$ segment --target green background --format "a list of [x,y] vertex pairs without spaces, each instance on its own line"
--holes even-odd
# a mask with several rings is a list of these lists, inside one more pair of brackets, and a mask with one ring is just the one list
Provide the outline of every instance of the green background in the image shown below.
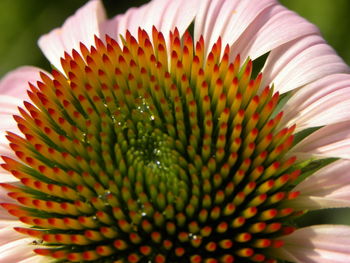
[[[22,65],[33,65],[41,67],[45,69],[49,69],[49,64],[37,46],[37,40],[40,36],[61,25],[68,16],[72,14],[87,1],[85,0],[62,0],[58,1],[42,0],[0,0],[0,77],[10,70]],[[350,19],[349,11],[350,9],[350,0],[281,0],[280,2],[318,26],[322,34],[331,46],[333,46],[340,56],[350,65],[350,37],[349,33]],[[301,224],[306,225],[313,223],[335,223],[350,224],[350,209],[337,209],[329,211],[328,210],[310,214],[313,216],[301,219]],[[116,0],[104,0],[109,17],[127,10],[128,6],[137,6],[149,1],[137,0],[120,2]]]

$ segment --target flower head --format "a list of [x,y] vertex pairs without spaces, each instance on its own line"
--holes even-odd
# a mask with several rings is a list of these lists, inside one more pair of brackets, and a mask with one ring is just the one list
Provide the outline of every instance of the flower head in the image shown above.
[[[311,209],[349,206],[349,151],[347,147],[349,130],[348,95],[350,80],[349,69],[320,36],[315,27],[274,1],[154,1],[107,21],[99,0],[89,2],[64,24],[39,40],[39,45],[54,67],[50,74],[31,67],[25,67],[7,75],[0,84],[3,117],[13,116],[14,122],[1,122],[0,130],[9,143],[1,141],[2,168],[1,181],[1,227],[10,237],[1,239],[4,260],[20,262],[37,262],[41,259],[57,262],[279,262],[286,260],[297,262],[346,262],[349,254],[350,228],[345,226],[313,226],[299,229],[295,219]],[[256,72],[253,60],[270,51],[261,73]],[[24,106],[15,111],[19,103],[13,96],[24,98]],[[22,79],[30,81],[29,86],[23,85]],[[194,26],[193,35],[189,29],[192,22]]]

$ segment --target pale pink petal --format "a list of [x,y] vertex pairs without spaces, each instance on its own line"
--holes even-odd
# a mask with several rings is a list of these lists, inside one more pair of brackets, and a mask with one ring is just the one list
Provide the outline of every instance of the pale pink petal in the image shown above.
[[[12,228],[17,227],[27,227],[29,226],[19,221],[18,218],[10,215],[4,209],[0,209],[0,262],[20,262],[27,263],[31,262],[35,263],[42,262],[43,257],[39,257],[33,252],[34,246],[30,245],[35,239],[31,238],[19,233]],[[10,199],[6,194],[4,189],[0,187],[0,203],[12,203],[14,199]],[[46,262],[48,262],[46,258]]]
[[[4,189],[4,188],[0,186],[0,203],[14,203],[14,199],[11,198],[7,195],[8,191]],[[6,211],[2,209],[0,209],[0,214],[1,212],[2,211]],[[0,176],[1,178],[1,174],[0,172]],[[0,219],[2,218],[0,215]],[[0,181],[2,184],[3,182]],[[1,228],[1,223],[0,226]]]
[[[222,36],[223,30],[228,22],[228,18],[237,20],[234,15],[236,15],[235,9],[239,3],[239,1],[235,1],[215,0],[203,0],[199,8],[195,21],[194,34],[194,38],[197,42],[202,35],[205,43],[208,43],[205,48],[207,49],[212,46],[212,42],[217,40],[219,36]],[[250,21],[247,21],[246,25],[243,25],[244,21],[238,24],[242,27],[240,32],[232,31],[232,34],[237,38],[244,30],[246,28]],[[221,13],[221,19],[217,19]],[[211,40],[211,38],[216,38],[215,40]],[[216,26],[216,30],[214,30],[215,24]],[[226,44],[226,42],[223,43]]]
[[302,195],[298,197],[297,198],[290,201],[287,201],[284,203],[290,207],[294,207],[301,210],[315,210],[331,208],[345,208],[350,207],[350,201],[339,198],[311,196]]
[[[13,216],[6,211],[8,210],[6,210],[1,207],[0,208],[0,232],[1,230],[1,229],[6,227],[8,226],[12,226],[12,227],[16,226],[20,226],[22,224],[18,219],[18,218]],[[11,203],[15,203],[13,199],[9,200],[11,201],[6,201],[3,203]],[[7,199],[5,198],[1,198],[0,196],[0,200],[5,200]],[[0,203],[2,203],[4,202],[0,201]],[[8,200],[8,197],[7,198]],[[23,235],[22,236],[23,238]]]
[[272,5],[276,4],[276,0],[253,0],[251,1],[213,0],[202,1],[202,2],[196,17],[194,34],[195,40],[198,40],[202,35],[206,44],[206,49],[210,48],[221,36],[224,47],[227,44],[231,45],[238,39],[254,20],[258,17],[260,13],[269,12]]
[[299,209],[309,209],[307,210],[316,209],[342,207],[350,207],[350,161],[348,160],[341,159],[322,168],[297,185],[294,189],[294,191],[299,191],[300,195],[295,199],[288,201],[288,204]]
[[197,41],[202,34],[207,45],[207,48],[211,48],[218,38],[222,38],[223,45],[229,44],[232,49],[232,57],[239,53],[244,61],[247,55],[254,59],[285,43],[289,42],[300,37],[319,32],[317,28],[293,12],[283,7],[273,0],[229,1],[217,0],[219,1],[203,1],[195,21],[195,38]]
[[[0,133],[0,155],[3,156],[11,157],[11,158],[15,157],[15,156],[12,150],[9,146],[8,144],[9,144],[8,140],[5,138],[4,134]],[[2,168],[0,166],[0,173],[3,173],[2,172]],[[1,174],[1,176],[0,178],[4,175]],[[1,182],[2,180],[1,178],[0,180]]]
[[349,263],[350,247],[350,226],[330,225],[318,225],[316,226],[306,227],[297,230],[293,233],[282,238],[286,244],[281,248],[276,250],[276,254],[283,259],[299,263]]
[[[135,21],[141,21],[145,13],[149,8],[149,7],[152,2],[142,6],[138,8],[130,8],[125,14],[120,14],[109,20],[107,20],[101,24],[101,30],[103,35],[107,34],[108,35],[116,40],[120,43],[121,42],[120,35],[124,36],[125,33],[128,29],[132,35],[136,37],[138,28],[142,25],[137,26]],[[142,28],[149,31],[149,25],[143,23]],[[134,26],[129,25],[134,20]]]
[[[17,217],[13,216],[6,211],[8,210],[6,210],[1,207],[0,208],[0,229],[9,226],[14,226],[14,224],[21,224]],[[8,191],[2,187],[0,185],[0,204],[3,203],[16,203],[16,201],[8,196]],[[0,183],[9,183],[9,181],[0,181]],[[14,185],[18,186],[19,183],[11,183]],[[1,177],[1,172],[0,175]]]
[[252,59],[255,59],[268,52],[286,43],[298,38],[315,33],[319,32],[317,28],[313,25],[293,12],[280,5],[275,5],[263,11],[249,26],[232,47],[233,56],[239,53],[244,61],[248,56]]
[[[24,223],[20,222],[17,217],[12,217],[16,220],[5,220],[1,218],[0,221],[0,229],[2,229],[8,227],[24,226]],[[22,236],[23,238],[23,235]]]
[[[0,208],[0,229],[2,226],[2,222],[5,222],[6,224],[10,221],[19,222],[17,217],[15,217],[11,215],[5,210],[1,207]],[[9,203],[8,201],[7,203]]]
[[194,0],[190,1],[186,0],[172,0],[167,7],[160,21],[162,22],[157,27],[167,36],[171,30],[172,32],[176,26],[179,32],[181,36],[189,26],[194,19],[197,12],[198,12],[198,8],[202,1],[203,0]]
[[271,51],[263,70],[263,81],[262,86],[274,84],[275,90],[283,93],[298,88],[311,82],[329,75],[339,73],[346,73],[350,72],[349,68],[343,61],[325,41],[318,35],[310,35],[289,42]]
[[[18,113],[18,106],[22,105],[22,99],[19,99],[16,97],[15,96],[3,95],[0,94],[0,106],[1,104],[0,111],[1,116],[0,120],[1,122],[2,117],[6,115],[10,115],[11,116]],[[13,126],[9,123],[3,122],[0,126],[1,127],[8,125],[8,127],[12,127]]]
[[[0,95],[0,105],[2,105],[0,108],[0,156],[16,157],[13,152],[8,145],[9,143],[6,137],[6,132],[9,131],[16,133],[20,132],[18,131],[17,125],[13,118],[13,114],[18,114],[18,106],[22,105],[22,101],[13,96]],[[0,168],[0,173],[4,173],[1,167]],[[5,177],[1,176],[0,181],[1,181]]]
[[[28,98],[27,91],[29,87],[28,82],[35,84],[40,78],[39,72],[44,70],[34,67],[28,66],[24,66],[16,69],[8,73],[1,79],[0,84],[0,95],[6,95],[15,97],[23,100]],[[2,104],[2,101],[0,101],[1,108],[6,107],[6,105]]]
[[[12,227],[29,227],[23,224],[17,220],[18,221],[7,222],[7,225],[3,227],[0,226],[1,235],[0,238],[0,262],[6,262],[27,263],[52,262],[47,258],[37,255],[33,252],[34,246],[29,244],[35,240],[32,238],[28,238],[24,235],[17,232]],[[1,238],[5,236],[7,238]]]
[[21,222],[15,221],[9,221],[7,225],[4,227],[0,227],[1,235],[2,236],[7,238],[0,238],[0,247],[8,243],[13,242],[17,240],[23,239],[25,237],[24,235],[19,233],[13,229],[13,227],[17,227],[22,224],[19,223]]
[[325,77],[305,86],[294,94],[293,95],[283,108],[284,116],[280,124],[281,127],[296,124],[297,127],[296,132],[311,127],[317,127],[348,120],[350,119],[350,74],[334,74]]
[[[3,227],[5,227],[13,222],[14,223],[16,223],[18,227],[18,223],[20,223],[20,221],[18,221],[18,218],[13,216],[6,211],[8,210],[6,210],[1,207],[0,208],[0,230]],[[9,201],[3,203],[14,203],[14,200],[12,199]],[[5,200],[9,198],[7,197],[6,199],[6,197],[4,198],[0,198],[0,200]]]
[[71,53],[72,49],[75,49],[79,51],[79,43],[82,42],[88,47],[94,44],[94,35],[100,36],[100,25],[106,18],[104,9],[100,0],[91,0],[77,11],[75,14],[67,19],[61,28],[55,29],[40,38],[38,42],[40,48],[53,66],[62,71],[62,68],[60,62],[60,58],[63,57],[65,51]]
[[104,34],[107,34],[119,40],[119,34],[124,35],[127,30],[133,35],[137,36],[138,27],[144,29],[151,37],[152,33],[152,27],[155,26],[159,31],[163,32],[166,41],[168,41],[169,32],[174,30],[176,26],[179,31],[180,35],[182,35],[192,22],[195,16],[201,1],[197,0],[188,1],[186,0],[156,0],[137,8],[130,8],[125,14],[119,15],[107,21],[100,26]]
[[21,260],[25,260],[36,255],[33,251],[34,247],[30,245],[33,240],[32,238],[22,238],[8,243],[4,245],[0,246],[0,262],[20,262]]
[[[18,179],[8,172],[6,171],[1,167],[0,168],[0,183],[4,183],[17,182],[18,180]],[[11,154],[10,157],[13,157]],[[1,200],[1,196],[0,198]]]
[[296,155],[299,160],[312,157],[335,157],[347,159],[350,159],[350,121],[346,121],[340,123],[332,124],[321,128],[307,137],[299,143],[293,148],[291,150],[287,155]]
[[[9,147],[9,143],[6,137],[5,138],[5,133],[4,133],[0,131],[0,156],[5,156],[11,158],[17,158],[15,154],[11,148]],[[11,175],[10,176],[6,170],[5,172],[1,166],[0,169],[0,182],[12,181],[15,180]],[[0,162],[2,161],[0,158]],[[1,121],[0,124],[1,126]],[[12,119],[11,120],[12,122]]]
[[[301,191],[303,194],[308,195],[319,196],[324,197],[332,193],[342,187],[350,184],[350,160],[339,160],[330,164],[319,170],[296,186],[295,191]],[[336,180],[333,179],[336,178]],[[349,194],[350,197],[350,191]]]
[[313,104],[306,107],[298,112],[294,119],[286,125],[292,125],[294,122],[297,126],[296,132],[300,131],[307,128],[314,127],[318,127],[327,125],[339,122],[350,120],[350,88],[345,88],[340,90],[335,91],[328,95],[321,98]]
[[17,263],[46,263],[55,262],[55,261],[50,259],[46,257],[35,255],[33,256],[32,256],[23,260],[22,260]]

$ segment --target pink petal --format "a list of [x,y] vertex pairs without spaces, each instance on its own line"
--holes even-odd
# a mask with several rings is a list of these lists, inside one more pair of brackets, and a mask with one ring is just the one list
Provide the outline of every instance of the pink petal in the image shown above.
[[[4,168],[0,167],[0,183],[4,183],[17,182],[18,180],[18,179],[8,172],[2,169]],[[8,156],[11,157],[15,158],[15,156],[10,156],[12,155]],[[0,198],[1,200],[1,196]]]
[[17,263],[46,263],[55,262],[53,261],[47,261],[50,260],[46,257],[35,255],[20,261]]
[[300,192],[300,196],[288,202],[288,204],[299,209],[316,209],[342,207],[350,207],[350,161],[348,160],[341,159],[324,167],[297,185],[294,190]]
[[240,38],[238,42],[241,42],[240,47],[244,49],[240,52],[243,58],[249,56],[254,59],[284,44],[293,40],[310,34],[319,32],[315,26],[293,12],[280,5],[272,7],[268,12],[266,11],[258,17]]
[[[344,186],[350,185],[350,160],[339,160],[335,162],[330,164],[319,170],[315,173],[302,182],[297,185],[295,189],[297,191],[301,191],[303,194],[316,196],[325,197],[331,194],[338,189]],[[335,177],[338,180],[334,180]],[[350,197],[350,191],[349,194]]]
[[3,221],[7,222],[12,220],[13,221],[18,222],[18,218],[11,215],[5,210],[2,207],[0,210],[0,228],[1,230],[2,221]]
[[65,51],[71,53],[72,49],[79,51],[79,43],[82,42],[88,47],[94,44],[94,35],[100,36],[100,25],[106,18],[104,9],[100,0],[88,1],[84,6],[78,9],[76,13],[67,19],[61,28],[55,29],[40,38],[38,42],[40,48],[53,66],[62,71],[62,68],[60,62],[60,58],[63,57]]
[[[23,224],[19,222],[17,217],[13,216],[6,211],[8,210],[6,210],[1,207],[0,208],[0,232],[2,232],[2,228],[8,227],[11,226],[11,227],[15,226],[19,226],[19,224]],[[4,189],[4,188],[0,186],[0,203],[16,203],[16,201],[8,196],[8,191]],[[11,181],[2,181],[0,180],[1,183],[5,182],[8,183]],[[0,173],[0,179],[2,176],[1,171]],[[1,241],[1,234],[0,236],[0,243]],[[19,185],[15,183],[13,183],[16,185]]]
[[349,204],[349,200],[338,199],[329,197],[324,198],[324,197],[313,196],[309,196],[305,195],[302,194],[302,195],[290,201],[286,202],[287,205],[301,210],[314,210],[332,208],[345,208],[350,206]]
[[[6,156],[12,158],[16,158],[16,157],[13,151],[9,146],[9,143],[5,137],[5,135],[0,133],[0,156]],[[10,175],[0,167],[0,182],[12,181],[15,180],[10,178],[14,178]]]
[[202,34],[209,49],[220,36],[224,45],[229,44],[232,48],[232,57],[239,53],[243,61],[248,55],[254,59],[266,53],[283,44],[300,37],[319,32],[317,28],[313,25],[293,12],[288,10],[273,0],[231,1],[203,1],[195,21],[195,39],[199,39]]
[[[0,247],[8,243],[16,241],[24,238],[25,237],[24,235],[19,233],[13,229],[13,227],[17,227],[22,224],[21,223],[17,221],[10,221],[8,225],[7,223],[7,226],[3,227],[0,228],[1,234],[2,237],[6,237],[5,238],[1,238],[0,236]],[[0,257],[1,259],[1,254]]]
[[291,150],[288,155],[296,155],[299,160],[312,157],[335,157],[347,159],[350,159],[350,121],[346,121],[340,123],[332,124],[321,128],[307,137],[299,143],[293,148]]
[[281,239],[285,241],[285,245],[277,252],[283,259],[303,263],[349,263],[350,247],[350,226],[330,225],[317,225],[319,226],[314,226],[302,228],[287,236]]
[[[0,230],[1,232],[1,228],[6,227],[10,225],[13,226],[14,222],[15,223],[18,225],[19,222],[17,217],[13,216],[6,211],[8,210],[6,210],[1,207],[0,208]],[[16,203],[16,201],[8,196],[8,191],[2,187],[0,185],[0,203]],[[4,182],[9,183],[9,181],[0,181],[2,183]],[[11,183],[14,185],[18,185],[18,183]],[[2,176],[0,172],[0,177]]]
[[322,126],[350,119],[350,75],[346,74],[333,74],[318,80],[302,88],[295,93],[283,108],[284,116],[279,126],[288,126],[293,124],[297,124],[297,132],[306,128]]
[[[296,132],[311,127],[318,127],[339,122],[350,120],[350,88],[345,88],[340,90],[335,91],[328,95],[321,98],[317,101],[304,109],[299,111],[296,119],[294,120],[297,126]],[[289,122],[289,125],[292,125],[292,122]]]
[[[8,147],[9,143],[6,137],[6,132],[9,131],[16,133],[19,133],[16,122],[14,121],[13,116],[14,114],[18,114],[18,106],[23,104],[21,100],[11,96],[0,95],[0,106],[1,104],[0,113],[0,156],[15,157],[14,152]],[[3,178],[9,178],[3,175],[0,178],[0,182]],[[0,172],[3,173],[1,166],[0,168]]]
[[271,51],[263,71],[264,75],[262,86],[274,84],[276,91],[285,92],[298,88],[306,84],[333,73],[349,72],[348,66],[335,54],[334,50],[325,43],[316,27],[294,13],[281,6],[275,1],[203,1],[195,20],[195,36],[197,40],[202,33],[208,49],[221,35],[224,46],[227,42],[232,48],[231,58],[240,53],[243,60],[248,56],[254,59],[267,52]]
[[[18,106],[21,105],[22,105],[22,99],[18,99],[17,97],[6,95],[1,95],[0,93],[0,103],[1,107],[0,108],[0,112],[1,116],[8,115],[12,116],[13,114],[17,114],[18,112]],[[4,123],[1,123],[0,127],[6,126],[6,122],[2,122]],[[11,126],[10,124],[7,125]],[[1,122],[1,118],[0,120]]]
[[34,240],[31,238],[23,238],[8,243],[4,245],[0,246],[0,262],[20,262],[21,260],[25,260],[28,258],[34,257],[35,253],[33,251],[33,247],[29,244]]
[[281,93],[287,92],[329,75],[339,73],[346,73],[350,72],[349,68],[343,61],[334,51],[319,35],[312,35],[296,39],[272,50],[264,67],[263,72],[263,81],[262,86],[274,84],[275,90]]
[[[6,210],[1,207],[0,208],[0,231],[2,231],[2,229],[8,227],[21,226],[22,223],[19,221],[17,217],[13,216],[6,211],[8,210]],[[6,196],[1,196],[0,199],[0,203],[14,203],[14,200],[9,198],[6,193]],[[1,234],[0,236],[0,244],[1,242]],[[11,200],[8,200],[9,199]],[[23,235],[22,236],[23,238]]]
[[[9,203],[9,202],[13,203],[14,201],[15,200],[11,198],[7,195],[8,191],[4,189],[4,188],[0,186],[0,203]],[[0,211],[4,211],[6,210],[0,209]],[[0,175],[1,177],[1,172]]]
[[[28,82],[35,84],[40,78],[39,72],[44,70],[34,67],[28,66],[24,66],[16,69],[8,73],[1,79],[0,84],[0,95],[6,95],[15,97],[23,100],[28,98],[26,90],[29,88]],[[1,108],[5,107],[0,101]]]
[[201,1],[197,0],[188,1],[186,0],[155,0],[138,8],[130,8],[125,14],[119,15],[107,21],[101,25],[104,34],[107,34],[119,40],[119,34],[124,35],[128,29],[132,35],[137,36],[138,27],[147,31],[149,35],[152,35],[152,27],[154,26],[163,33],[166,40],[168,41],[169,32],[174,30],[175,27],[177,27],[181,36],[183,34],[193,20]]
[[198,11],[198,8],[202,0],[194,0],[190,1],[186,0],[171,0],[173,1],[168,1],[169,3],[162,17],[158,19],[159,23],[158,26],[159,30],[165,34],[165,36],[169,34],[169,32],[174,30],[176,26],[181,36],[189,26],[194,19]]
[[[236,1],[212,0],[202,1],[202,2],[195,20],[195,27],[194,36],[196,41],[202,35],[206,44],[207,49],[212,47],[219,37],[221,37],[223,45],[229,44],[231,46],[236,40],[240,38],[243,33],[254,20],[258,17],[260,13],[269,12],[272,5],[276,4],[276,0],[266,0]],[[241,50],[237,50],[238,53]]]
[[[0,229],[2,229],[8,227],[13,227],[21,225],[24,225],[24,223],[20,222],[17,217],[12,217],[16,220],[5,220],[1,218],[0,221]],[[22,236],[23,238],[23,235]]]
[[[206,49],[210,48],[220,35],[221,36],[228,20],[229,19],[233,19],[237,20],[234,15],[236,14],[235,9],[239,3],[239,1],[234,1],[216,0],[218,1],[210,0],[203,0],[200,6],[195,20],[194,37],[197,42],[202,35],[206,44]],[[242,27],[241,31],[232,31],[232,34],[237,38],[244,30],[247,25],[244,24],[244,20],[242,20],[242,23],[238,24]],[[220,14],[222,19],[217,19]],[[248,25],[250,21],[248,19],[247,23]],[[216,38],[215,40],[211,40],[211,38]],[[222,44],[226,45],[227,41]]]
[[[144,16],[146,11],[150,9],[150,5],[155,2],[151,2],[138,8],[130,8],[126,13],[117,15],[113,18],[102,23],[101,26],[102,34],[104,35],[106,34],[115,39],[119,42],[121,41],[119,35],[124,35],[128,29],[132,35],[135,36],[137,35],[137,30],[141,25],[136,26],[136,21],[141,21]],[[142,23],[142,28],[150,32],[152,26],[147,23]],[[134,26],[130,26],[131,23]]]

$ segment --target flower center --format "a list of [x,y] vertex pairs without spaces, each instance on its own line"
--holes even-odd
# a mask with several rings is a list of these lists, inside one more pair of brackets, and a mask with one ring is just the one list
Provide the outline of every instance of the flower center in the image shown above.
[[107,35],[105,44],[96,37],[96,45],[89,50],[81,43],[81,56],[76,50],[62,59],[64,74],[53,69],[52,78],[41,73],[42,81],[30,86],[31,103],[25,102],[26,110],[20,109],[21,116],[14,116],[24,137],[9,132],[8,139],[19,160],[15,160],[5,157],[3,166],[21,181],[21,185],[1,184],[19,204],[1,204],[4,208],[31,227],[17,227],[17,231],[33,237],[41,247],[34,250],[37,254],[53,258],[61,262],[278,262],[269,249],[284,245],[278,238],[293,231],[292,219],[299,214],[285,203],[299,194],[289,190],[301,171],[293,169],[295,158],[283,159],[292,144],[294,127],[276,130],[283,113],[275,112],[280,96],[269,87],[260,87],[262,75],[252,80],[252,61],[248,60],[241,65],[239,55],[231,63],[229,46],[222,50],[220,38],[206,58],[203,38],[195,44],[187,32],[181,40],[177,30],[171,33],[169,44],[154,27],[151,40],[145,31],[139,30],[137,41],[128,31],[121,46]]

